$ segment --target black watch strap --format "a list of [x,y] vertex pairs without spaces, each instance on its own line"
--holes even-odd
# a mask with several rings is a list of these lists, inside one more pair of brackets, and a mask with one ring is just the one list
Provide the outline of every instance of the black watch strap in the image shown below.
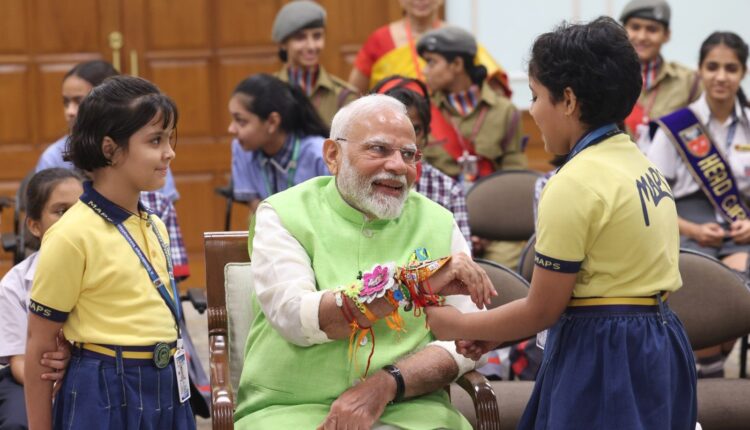
[[390,365],[390,364],[383,367],[383,371],[384,370],[390,374],[395,379],[396,383],[396,393],[393,399],[388,403],[391,404],[396,403],[402,401],[404,397],[405,389],[405,383],[403,377],[399,368],[394,365]]

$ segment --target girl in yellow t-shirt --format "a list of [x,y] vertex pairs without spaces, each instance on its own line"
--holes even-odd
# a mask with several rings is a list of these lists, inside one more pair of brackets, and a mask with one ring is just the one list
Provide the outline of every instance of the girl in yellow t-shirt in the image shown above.
[[[174,102],[149,81],[127,76],[114,76],[93,89],[82,101],[71,134],[66,156],[79,169],[87,172],[93,181],[84,183],[84,191],[79,200],[45,235],[31,293],[25,376],[27,382],[25,395],[30,428],[81,429],[95,426],[103,428],[194,429],[196,424],[189,404],[189,385],[186,362],[178,325],[180,313],[166,229],[161,221],[146,210],[139,200],[141,191],[155,191],[164,185],[169,165],[174,158],[175,131],[178,115]],[[47,369],[38,364],[42,353],[54,349],[55,337],[60,328],[73,344],[71,361],[54,404],[41,400],[51,398],[51,384],[39,380],[39,374]]]
[[449,307],[427,308],[428,324],[439,339],[474,339],[458,342],[458,348],[473,358],[502,342],[525,338],[547,329],[544,356],[530,400],[518,429],[576,429],[585,428],[632,429],[694,429],[697,415],[695,366],[690,345],[680,322],[667,306],[664,293],[679,289],[679,237],[675,204],[667,182],[617,125],[629,114],[641,88],[640,66],[623,28],[610,18],[603,17],[586,24],[566,25],[538,37],[533,47],[529,69],[532,103],[530,112],[543,134],[546,149],[556,155],[567,154],[565,162],[544,189],[539,206],[535,266],[528,296],[484,313],[463,314]]

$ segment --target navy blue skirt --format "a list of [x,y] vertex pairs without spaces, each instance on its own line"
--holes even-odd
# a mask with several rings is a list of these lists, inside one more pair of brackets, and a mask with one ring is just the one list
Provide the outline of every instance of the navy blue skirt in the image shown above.
[[196,425],[189,402],[180,403],[173,359],[164,369],[159,369],[149,360],[132,360],[109,357],[87,351],[74,348],[61,388],[56,397],[53,409],[53,429],[85,429],[98,428],[114,430],[128,430],[195,429]]
[[697,412],[695,365],[691,348],[681,323],[675,314],[664,304],[660,306],[617,305],[569,307],[559,320],[549,331],[543,358],[531,398],[519,425],[519,429],[676,429],[694,430],[696,424]]

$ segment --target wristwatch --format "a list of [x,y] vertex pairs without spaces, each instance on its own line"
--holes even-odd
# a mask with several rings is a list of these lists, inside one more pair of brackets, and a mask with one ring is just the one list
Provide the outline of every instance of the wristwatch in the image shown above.
[[383,367],[382,369],[389,373],[396,381],[396,393],[393,399],[388,404],[393,404],[401,401],[404,399],[405,387],[405,383],[403,377],[399,368],[394,365],[389,364]]

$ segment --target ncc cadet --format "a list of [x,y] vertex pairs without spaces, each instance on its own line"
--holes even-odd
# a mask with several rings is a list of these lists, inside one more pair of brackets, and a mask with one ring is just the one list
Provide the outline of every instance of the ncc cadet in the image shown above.
[[[424,74],[428,85],[433,93],[432,100],[438,111],[432,119],[430,142],[424,150],[424,158],[439,170],[467,184],[501,169],[525,168],[527,163],[522,147],[520,113],[508,98],[498,95],[490,86],[485,84],[486,68],[476,63],[477,45],[475,38],[465,30],[450,25],[424,33],[417,46],[417,51],[426,63]],[[474,238],[475,253],[511,267],[515,266],[522,247],[519,243],[499,242],[488,243]]]
[[328,73],[320,63],[320,55],[325,45],[326,10],[313,1],[304,0],[287,3],[278,13],[273,23],[272,40],[279,45],[279,57],[285,65],[275,75],[280,79],[302,89],[307,95],[326,124],[330,124],[335,113],[344,105],[358,97],[357,91],[345,81]]
[[643,86],[640,96],[632,112],[625,120],[626,130],[646,153],[650,145],[649,122],[686,106],[697,99],[701,92],[700,82],[696,72],[675,62],[666,62],[661,55],[661,47],[669,41],[671,36],[670,27],[671,12],[669,4],[663,0],[631,0],[623,10],[620,19],[637,54],[641,63]]

